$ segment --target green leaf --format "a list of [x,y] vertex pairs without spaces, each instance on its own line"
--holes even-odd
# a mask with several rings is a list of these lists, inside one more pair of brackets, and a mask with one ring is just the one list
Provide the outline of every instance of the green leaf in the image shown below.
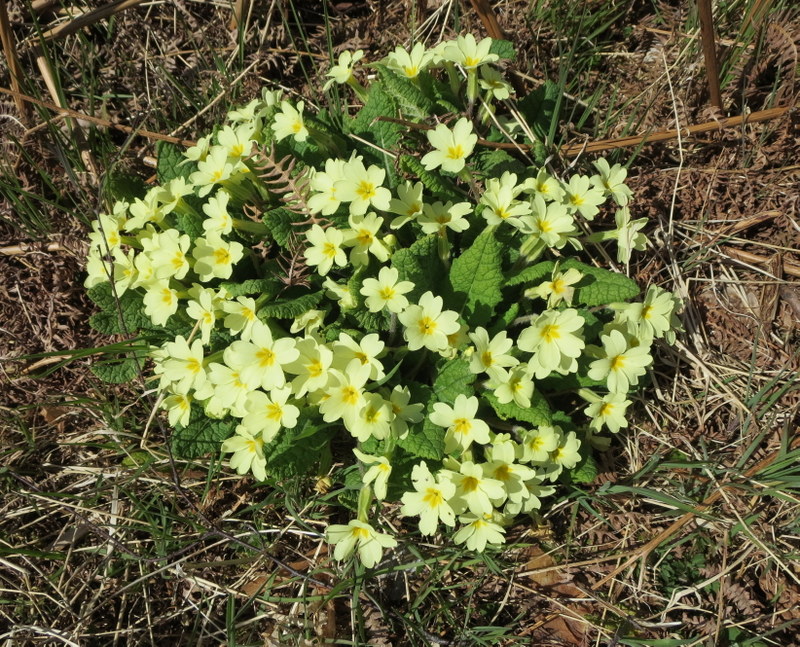
[[281,298],[265,305],[259,310],[258,315],[260,319],[279,318],[286,319],[295,318],[303,314],[316,306],[322,297],[322,291],[308,293],[296,298]]
[[187,179],[194,170],[192,163],[180,164],[187,159],[183,156],[181,148],[171,143],[163,141],[159,141],[156,145],[157,163],[157,176],[159,184],[163,185],[178,177],[183,177]]
[[[175,227],[182,233],[187,235],[193,240],[206,235],[203,226],[203,217],[198,213],[188,212],[186,213],[173,211],[171,216],[175,221]],[[193,203],[197,204],[198,211],[202,207],[193,196],[187,196],[183,199],[189,203]]]
[[573,259],[568,259],[559,266],[563,269],[575,268],[586,275],[577,286],[574,302],[581,303],[590,307],[605,305],[615,302],[626,301],[639,295],[641,291],[635,281],[623,275],[603,268],[599,268],[587,265]]
[[285,248],[288,244],[292,232],[298,232],[292,223],[301,222],[304,218],[298,214],[284,207],[279,207],[269,210],[263,214],[262,219],[269,229],[269,233],[278,245]]
[[230,417],[218,420],[207,417],[202,407],[193,404],[189,423],[186,427],[178,426],[174,429],[171,439],[172,450],[177,458],[196,458],[212,452],[219,452],[222,441],[234,434],[238,421]]
[[142,328],[148,328],[153,327],[152,320],[145,314],[141,295],[132,290],[126,291],[119,299],[119,307],[110,283],[105,282],[92,287],[88,292],[90,298],[103,310],[91,316],[89,322],[92,327],[99,332],[109,335],[120,334],[131,334]]
[[548,80],[543,85],[533,91],[518,102],[517,107],[539,141],[546,141],[550,131],[551,125],[558,119],[557,110],[558,102],[561,92],[558,84]]
[[427,97],[417,85],[408,78],[402,77],[384,66],[377,65],[378,74],[385,90],[389,92],[394,100],[399,106],[403,114],[419,119],[427,118],[434,113],[435,107],[434,101]]
[[512,419],[521,422],[527,422],[536,426],[547,425],[551,423],[552,418],[549,405],[542,395],[536,390],[531,399],[531,405],[528,409],[520,407],[513,401],[507,404],[501,404],[493,393],[487,392],[483,394],[498,415],[503,420],[507,420]]
[[525,267],[521,271],[505,280],[504,286],[512,286],[525,283],[532,284],[539,284],[544,280],[550,278],[555,265],[555,261],[544,261],[534,265]]
[[463,311],[463,315],[472,327],[485,324],[492,316],[495,307],[502,299],[501,288],[503,284],[503,275],[501,267],[502,248],[494,233],[494,228],[489,228],[478,236],[470,247],[452,262],[449,278],[457,301],[461,302],[452,309]]
[[515,49],[513,43],[507,40],[499,39],[493,39],[491,42],[491,46],[488,53],[498,55],[501,59],[514,60],[516,56]]
[[415,241],[410,247],[397,250],[391,258],[392,266],[398,270],[400,280],[407,280],[414,283],[415,288],[407,295],[410,301],[417,301],[422,294],[429,290],[436,294],[441,293],[441,278],[445,275],[446,271],[438,253],[437,235],[432,234]]
[[[604,269],[591,266],[570,258],[559,264],[559,271],[575,268],[584,274],[584,278],[576,285],[576,289],[573,299],[573,304],[581,304],[591,307],[605,305],[613,302],[626,301],[637,296],[641,290],[635,281],[621,274]],[[555,261],[544,261],[525,268],[517,274],[506,279],[505,286],[512,286],[522,283],[534,286],[551,277],[555,265]]]
[[492,325],[488,331],[491,336],[497,335],[502,331],[507,331],[519,314],[520,308],[520,303],[515,301],[511,305]]
[[[366,102],[355,118],[350,121],[350,131],[386,150],[396,149],[405,129],[398,124],[380,120],[383,116],[394,117],[398,112],[396,102],[392,94],[385,89],[381,83],[373,83]],[[371,156],[375,156],[375,150],[367,151]]]
[[410,429],[408,434],[405,439],[398,440],[398,445],[408,453],[418,458],[436,460],[441,460],[444,455],[444,441],[445,431],[443,428],[433,424],[429,419],[430,408],[421,424],[413,425]]
[[453,404],[457,396],[461,394],[471,396],[474,392],[472,385],[477,376],[469,370],[469,361],[461,357],[445,361],[441,366],[433,385],[436,401],[449,404]]
[[570,480],[575,483],[588,484],[593,482],[596,478],[599,472],[599,468],[597,462],[591,454],[588,454],[570,473]]
[[527,167],[504,150],[500,149],[482,151],[476,156],[477,164],[477,168],[488,177],[494,177],[499,178],[505,171],[515,173],[521,181],[528,172]]
[[419,178],[425,187],[429,191],[436,197],[443,200],[460,200],[461,196],[454,184],[448,179],[433,172],[426,170],[424,166],[415,158],[408,155],[402,155],[400,158],[400,167],[403,171]]
[[247,295],[256,295],[261,296],[266,295],[272,297],[278,294],[282,286],[279,282],[273,279],[265,278],[260,279],[252,279],[241,282],[224,282],[220,284],[221,288],[225,289],[232,298]]
[[319,460],[336,431],[335,427],[330,425],[318,426],[318,421],[308,418],[303,426],[299,425],[293,429],[284,429],[278,437],[270,443],[264,446],[264,454],[267,461],[267,473],[269,477],[278,480],[283,480],[308,473]]
[[132,354],[127,354],[121,358],[99,360],[90,367],[93,374],[104,382],[114,384],[121,384],[131,382],[138,376],[142,363],[142,359]]
[[143,198],[146,193],[148,188],[143,179],[137,175],[126,172],[114,172],[105,180],[104,191],[110,198],[116,201],[124,200],[132,203],[136,198]]

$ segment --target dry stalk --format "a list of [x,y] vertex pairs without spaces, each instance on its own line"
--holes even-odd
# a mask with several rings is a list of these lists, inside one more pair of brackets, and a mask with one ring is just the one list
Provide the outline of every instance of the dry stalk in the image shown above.
[[[0,6],[0,38],[8,67],[10,75],[12,89],[14,89],[19,94],[21,90],[21,81],[23,77],[23,72],[16,53],[16,49],[14,37],[10,27],[10,23],[7,8],[7,3],[3,2]],[[20,96],[15,96],[14,99],[22,122],[27,125],[30,116],[27,104],[22,100]]]
[[115,124],[109,120],[89,115],[45,101],[5,88],[0,87],[0,93],[10,95],[14,97],[19,97],[26,102],[45,108],[65,117],[70,117],[101,126],[121,131],[128,134],[137,135],[153,140],[158,140],[189,147],[197,143],[192,140],[186,140],[143,129],[139,129],[121,124]]
[[74,33],[85,27],[124,10],[142,3],[145,0],[118,0],[81,15],[68,22],[59,25],[44,32],[41,36],[44,41],[64,37]]

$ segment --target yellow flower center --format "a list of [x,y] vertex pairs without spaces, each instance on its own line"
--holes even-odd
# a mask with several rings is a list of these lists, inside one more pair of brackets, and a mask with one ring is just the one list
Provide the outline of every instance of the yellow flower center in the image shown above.
[[396,293],[395,289],[389,286],[384,286],[379,292],[379,296],[384,300],[388,301],[394,298]]
[[231,147],[229,154],[232,157],[236,157],[241,156],[244,150],[244,144],[239,143]]
[[465,155],[463,147],[459,144],[448,147],[446,155],[449,159],[455,160],[462,159]]
[[164,288],[161,292],[161,296],[163,304],[171,305],[174,299],[174,295],[172,290],[168,288]]
[[337,252],[337,247],[332,243],[326,242],[323,247],[322,253],[329,258],[334,258]]
[[354,386],[348,385],[342,389],[342,400],[345,404],[352,405],[356,404],[359,399],[359,392]]
[[653,311],[653,309],[651,305],[645,305],[642,309],[641,314],[641,318],[647,320],[649,320],[652,315]]
[[432,487],[427,488],[423,497],[423,501],[431,508],[437,508],[444,503],[444,498],[442,495],[440,490]]
[[402,68],[405,75],[409,78],[415,78],[419,74],[419,70],[418,66],[412,65],[410,66],[405,66]]
[[418,327],[420,334],[428,336],[429,335],[433,335],[437,329],[437,325],[435,321],[429,317],[422,317],[418,323]]
[[554,279],[551,284],[551,289],[555,294],[560,295],[566,290],[567,284],[561,279]]
[[201,364],[197,359],[192,357],[186,361],[186,368],[189,372],[193,374],[197,374],[201,369]]
[[544,218],[538,218],[537,223],[538,227],[542,233],[547,233],[552,231],[553,229],[552,225]]
[[374,239],[373,234],[369,230],[361,229],[357,237],[357,240],[360,245],[365,246],[369,246],[373,243]]
[[266,408],[266,418],[279,422],[283,415],[283,411],[281,405],[277,403],[270,403]]
[[610,367],[612,371],[615,371],[623,369],[625,365],[625,359],[626,359],[624,355],[618,355],[612,359]]
[[362,180],[358,185],[356,192],[359,197],[363,200],[369,200],[376,195],[376,188],[374,184],[366,180]]
[[481,360],[485,367],[491,367],[494,362],[493,355],[491,351],[488,350],[481,354]]
[[303,128],[303,122],[299,119],[295,121],[291,124],[291,129],[294,134],[298,134]]
[[480,58],[468,56],[466,56],[464,60],[464,67],[469,67],[467,68],[476,67],[480,62]]
[[185,257],[182,251],[177,250],[174,255],[171,262],[173,266],[176,270],[181,268],[185,262]]
[[260,367],[266,367],[273,366],[275,362],[275,356],[274,352],[270,349],[266,348],[261,348],[257,351],[256,356],[257,360]]
[[599,410],[598,415],[602,417],[608,416],[612,414],[614,407],[613,403],[604,403]]
[[230,254],[227,248],[219,248],[214,251],[213,257],[214,256],[215,264],[224,265],[230,264],[231,260]]
[[468,476],[462,480],[462,489],[466,492],[473,492],[478,489],[479,481],[476,477]]
[[542,339],[548,342],[552,342],[560,338],[561,334],[558,326],[553,324],[546,325],[542,328],[541,335]]
[[316,360],[306,365],[306,369],[311,377],[315,378],[321,376],[323,370],[323,366],[319,360]]
[[583,205],[585,201],[583,197],[577,194],[573,194],[571,195],[570,196],[570,202],[575,206],[579,206]]
[[455,420],[452,428],[454,433],[461,434],[466,434],[470,432],[472,427],[472,424],[470,420],[465,418],[459,418]]
[[502,464],[496,468],[493,474],[494,478],[502,481],[506,481],[510,479],[511,475],[511,471],[508,465]]
[[364,528],[360,527],[353,527],[352,532],[351,530],[353,536],[360,540],[365,540],[369,539],[370,535],[368,530]]

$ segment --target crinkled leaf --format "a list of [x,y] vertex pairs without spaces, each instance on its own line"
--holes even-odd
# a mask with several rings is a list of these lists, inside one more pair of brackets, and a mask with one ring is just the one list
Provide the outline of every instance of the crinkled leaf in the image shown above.
[[527,284],[537,285],[543,281],[550,278],[555,265],[555,261],[543,261],[531,266],[527,266],[517,273],[507,278],[504,283],[505,286],[512,286],[524,283]]
[[520,304],[515,301],[509,307],[501,316],[494,321],[488,332],[492,336],[496,335],[502,331],[507,331],[519,314],[520,308]]
[[533,425],[537,426],[550,424],[552,417],[549,405],[542,395],[538,391],[534,391],[531,401],[531,406],[527,408],[522,408],[512,401],[507,404],[501,404],[494,394],[488,392],[483,395],[489,402],[497,414],[503,420],[516,420],[520,422],[527,422]]
[[500,149],[490,149],[482,151],[476,156],[477,168],[488,177],[498,178],[505,172],[516,173],[519,182],[523,181],[525,175],[528,171],[527,167],[504,150]]
[[[384,116],[393,117],[397,116],[397,105],[392,93],[386,90],[381,83],[373,83],[366,102],[355,118],[350,121],[349,131],[369,141],[386,150],[392,150],[396,148],[404,132],[404,128],[398,124],[381,120]],[[367,151],[372,157],[377,153],[373,150]]]
[[430,290],[437,295],[441,292],[441,279],[445,274],[445,268],[438,254],[438,246],[436,234],[432,234],[415,241],[410,247],[400,249],[394,253],[391,260],[392,264],[398,271],[400,280],[407,280],[413,282],[415,286],[413,290],[407,294],[409,301],[417,301],[423,293]]
[[295,318],[303,314],[316,306],[322,297],[322,292],[318,292],[308,293],[296,298],[289,297],[277,299],[264,305],[259,311],[258,315],[260,319],[265,320],[272,318],[279,318],[286,319]]
[[546,141],[552,126],[557,120],[557,114],[558,102],[561,92],[558,84],[548,80],[541,86],[537,88],[518,102],[517,107],[539,141]]
[[455,310],[463,311],[464,317],[473,326],[484,325],[492,316],[495,307],[502,299],[501,288],[503,284],[503,275],[501,266],[502,246],[495,236],[493,228],[489,228],[478,236],[470,247],[465,250],[452,262],[449,278],[454,293]]
[[230,417],[222,419],[211,419],[206,416],[202,407],[196,405],[192,405],[191,417],[188,425],[184,427],[179,425],[173,430],[171,440],[172,450],[177,458],[196,458],[212,452],[219,452],[222,441],[234,434],[238,421]]
[[584,458],[570,473],[570,480],[575,483],[586,484],[592,483],[596,478],[599,472],[599,468],[597,463],[591,453],[589,453]]
[[89,297],[103,310],[91,316],[89,321],[91,326],[97,331],[107,335],[122,334],[131,334],[142,328],[148,328],[153,326],[149,317],[145,314],[141,295],[131,290],[126,291],[119,299],[119,307],[108,281],[92,287],[89,291]]
[[283,480],[308,473],[313,466],[319,461],[332,437],[336,432],[336,428],[329,425],[319,425],[312,419],[308,419],[301,429],[300,423],[295,429],[284,429],[274,441],[264,446],[264,454],[267,461],[267,473],[269,477],[278,480]]
[[91,369],[92,373],[104,382],[108,383],[117,384],[127,383],[133,381],[137,376],[142,365],[142,359],[135,356],[131,353],[126,355],[121,358],[107,359],[100,360],[92,364]]
[[381,65],[377,65],[378,73],[384,88],[390,93],[404,115],[408,115],[414,118],[423,119],[433,114],[435,106],[434,102],[424,94],[420,87],[409,79],[401,76]]
[[130,202],[137,198],[143,198],[146,193],[148,188],[143,179],[137,175],[126,172],[113,172],[107,177],[104,187],[104,191],[112,200],[124,200]]
[[635,281],[621,274],[603,268],[593,267],[572,259],[568,259],[559,266],[563,269],[575,268],[585,275],[576,290],[574,302],[583,304],[590,307],[605,305],[614,302],[626,301],[639,295],[641,290]]
[[296,222],[301,222],[305,218],[284,207],[278,207],[265,212],[262,217],[263,222],[267,225],[271,237],[282,247],[286,247],[293,231],[298,231],[292,224]]
[[178,177],[183,177],[187,179],[194,170],[192,163],[180,164],[186,160],[182,153],[182,149],[176,145],[165,141],[160,141],[156,143],[157,165],[157,176],[159,184],[163,185]]
[[444,455],[444,440],[445,430],[431,422],[429,418],[431,410],[429,409],[426,413],[425,419],[420,423],[411,426],[408,435],[403,439],[398,441],[398,445],[410,454],[417,458],[436,460],[441,460]]
[[500,59],[513,60],[515,59],[516,55],[515,49],[513,43],[507,40],[499,39],[492,39],[489,53],[498,55]]
[[221,288],[225,289],[232,298],[247,295],[255,295],[260,296],[267,295],[270,297],[277,295],[283,286],[277,280],[268,278],[252,279],[239,282],[224,282],[220,284]]
[[449,404],[453,404],[457,396],[461,394],[468,396],[473,395],[474,391],[472,384],[477,376],[469,370],[469,362],[465,359],[460,357],[446,361],[442,364],[434,381],[433,388],[437,401]]
[[403,155],[400,159],[400,166],[402,170],[413,176],[418,177],[428,191],[441,200],[452,200],[457,201],[461,199],[460,195],[454,184],[448,179],[440,175],[434,171],[429,171],[415,158],[408,155]]

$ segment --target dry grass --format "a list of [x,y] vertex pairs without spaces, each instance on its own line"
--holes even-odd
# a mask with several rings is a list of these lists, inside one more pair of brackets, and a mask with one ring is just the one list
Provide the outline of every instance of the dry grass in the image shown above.
[[[664,349],[634,426],[602,459],[602,471],[593,487],[571,490],[548,513],[513,532],[506,553],[479,559],[420,543],[408,544],[371,579],[330,563],[320,533],[336,509],[331,495],[304,481],[288,482],[281,491],[254,490],[218,465],[175,462],[143,384],[108,389],[89,372],[89,357],[62,364],[69,351],[108,343],[88,327],[89,304],[80,285],[81,242],[88,218],[107,198],[102,181],[114,169],[149,178],[152,140],[36,109],[25,114],[11,96],[1,97],[2,169],[0,247],[18,248],[0,256],[0,395],[0,637],[15,645],[237,644],[242,645],[372,644],[379,645],[613,644],[764,645],[795,645],[800,612],[800,458],[796,434],[800,420],[800,304],[799,125],[796,108],[771,122],[686,136],[686,126],[721,117],[706,107],[698,22],[680,3],[575,3],[499,0],[492,4],[500,25],[516,44],[526,87],[561,76],[568,98],[557,144],[583,145],[587,141],[676,128],[681,137],[638,149],[631,180],[639,215],[652,218],[653,251],[631,268],[639,280],[677,291],[685,299],[685,334],[675,349]],[[266,82],[319,101],[319,61],[342,49],[364,48],[374,59],[414,33],[434,40],[456,28],[484,34],[484,27],[467,2],[332,3],[329,19],[289,1],[245,4],[239,29],[229,30],[232,12],[228,5],[178,2],[170,5],[129,3],[75,31],[69,26],[86,7],[55,5],[36,11],[12,2],[9,19],[22,72],[21,92],[114,124],[190,140],[219,120],[229,104],[247,100]],[[737,1],[718,11],[723,104],[729,116],[797,103],[800,18],[782,2]],[[0,86],[11,87],[9,72],[1,69]]]

